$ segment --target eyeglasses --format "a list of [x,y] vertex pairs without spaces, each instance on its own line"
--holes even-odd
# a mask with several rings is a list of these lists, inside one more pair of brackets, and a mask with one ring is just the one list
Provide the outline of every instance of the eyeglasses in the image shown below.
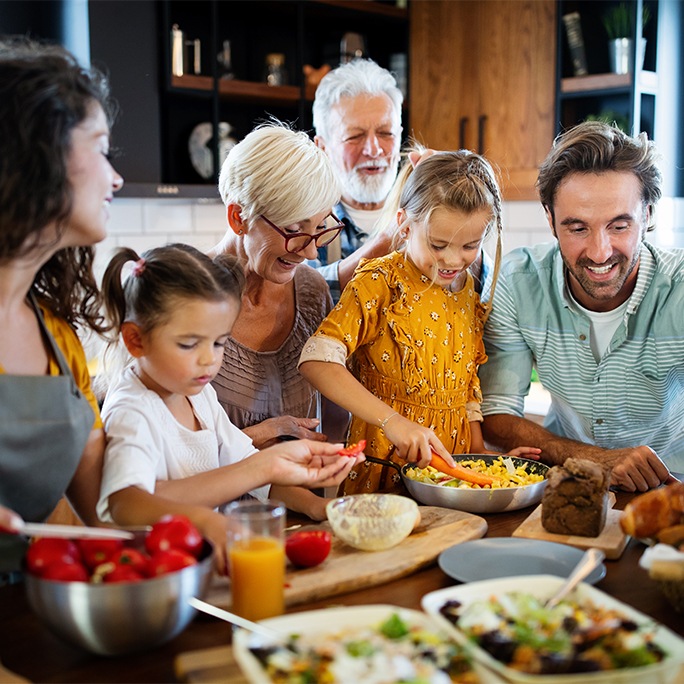
[[259,215],[265,222],[285,239],[285,248],[288,253],[298,253],[304,250],[313,241],[317,247],[321,247],[330,244],[339,234],[345,226],[332,212],[324,220],[326,228],[315,235],[301,232],[293,233],[286,233],[263,215]]

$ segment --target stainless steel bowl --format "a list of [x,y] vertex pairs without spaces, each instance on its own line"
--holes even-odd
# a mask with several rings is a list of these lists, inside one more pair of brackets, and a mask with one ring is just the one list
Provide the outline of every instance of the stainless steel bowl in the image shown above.
[[91,584],[83,582],[62,582],[43,579],[27,574],[26,579],[27,596],[32,609],[51,630],[64,639],[91,652],[101,655],[112,656],[148,649],[168,641],[180,633],[194,617],[195,610],[188,605],[188,598],[205,596],[211,580],[214,549],[206,542],[198,564],[152,579],[136,582]]
[[[409,478],[406,472],[413,464],[402,465],[383,460],[366,457],[370,461],[393,467],[399,471],[403,482],[410,494],[417,500],[426,505],[439,506],[474,513],[493,513],[516,510],[536,504],[540,501],[547,482],[545,478],[540,482],[525,486],[501,489],[464,489],[420,482]],[[535,460],[511,457],[514,465],[528,464],[528,472],[546,475],[550,467]],[[455,462],[467,460],[483,460],[489,464],[495,461],[499,456],[481,454],[453,455]]]

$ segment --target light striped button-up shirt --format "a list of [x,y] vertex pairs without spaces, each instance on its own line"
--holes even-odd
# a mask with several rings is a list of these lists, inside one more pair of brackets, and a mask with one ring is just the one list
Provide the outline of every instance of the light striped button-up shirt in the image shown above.
[[643,242],[637,280],[622,321],[601,359],[597,362],[591,347],[591,322],[575,305],[566,287],[564,266],[557,245],[553,243],[515,250],[506,256],[496,289],[493,310],[485,329],[485,345],[489,359],[480,370],[484,400],[482,406],[483,416],[504,413],[523,417],[524,399],[529,390],[531,371],[535,366],[542,385],[549,391],[552,401],[544,426],[557,435],[607,448],[650,445],[672,471],[684,472],[684,250],[663,250]]

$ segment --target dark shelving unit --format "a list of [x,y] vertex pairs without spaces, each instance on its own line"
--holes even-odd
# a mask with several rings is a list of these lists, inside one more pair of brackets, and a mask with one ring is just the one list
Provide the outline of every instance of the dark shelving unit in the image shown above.
[[[609,9],[619,3],[600,0],[562,0],[560,4],[558,46],[559,44],[557,101],[556,108],[557,133],[591,117],[614,118],[620,126],[633,133],[644,131],[653,138],[655,129],[654,100],[658,91],[658,74],[656,70],[658,3],[654,0],[635,0],[626,3],[632,15],[632,40],[642,35],[646,40],[643,66],[639,59],[639,50],[634,51],[630,74],[610,73],[608,45],[609,38],[601,20]],[[571,12],[579,12],[582,37],[584,41],[588,75],[574,76],[570,49],[562,17]],[[646,27],[642,31],[641,19],[645,5],[652,16]]]
[[[409,37],[408,9],[380,0],[146,0],[124,3],[114,0],[90,0],[92,60],[111,74],[113,92],[121,104],[122,115],[113,130],[113,143],[123,151],[116,162],[127,181],[127,195],[148,196],[157,185],[165,190],[163,196],[185,196],[185,186],[207,187],[207,195],[215,196],[216,175],[206,180],[194,169],[189,157],[188,140],[196,125],[207,122],[216,130],[220,121],[231,125],[230,137],[239,140],[260,123],[274,116],[301,130],[312,132],[312,105],[315,89],[306,84],[302,68],[307,63],[317,69],[326,63],[335,68],[340,62],[340,41],[345,32],[361,33],[365,38],[367,55],[388,69],[392,53],[408,53]],[[183,31],[186,40],[200,39],[201,72],[195,75],[192,67],[181,76],[171,74],[171,28],[175,24]],[[264,82],[265,55],[273,52],[285,54],[286,85],[270,86]],[[234,78],[222,79],[218,56],[224,40],[230,40]],[[219,165],[219,140],[214,135],[210,141],[216,171]],[[135,25],[136,40],[123,39],[131,24]],[[404,128],[408,130],[407,115],[404,111]]]

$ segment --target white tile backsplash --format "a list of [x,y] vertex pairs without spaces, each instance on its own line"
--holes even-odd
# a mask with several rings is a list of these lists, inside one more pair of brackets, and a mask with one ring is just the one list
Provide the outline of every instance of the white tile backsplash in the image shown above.
[[504,203],[505,209],[505,216],[506,222],[504,228],[516,232],[523,230],[527,231],[532,230],[544,230],[549,231],[548,225],[544,211],[540,203],[536,201],[520,201],[518,202],[508,202]]
[[145,201],[143,208],[143,227],[145,233],[184,235],[194,233],[192,203],[182,200],[169,199],[161,200],[154,199],[150,201]]
[[658,204],[656,214],[656,229],[647,235],[649,241],[662,247],[684,247],[684,199],[680,198],[664,198]]
[[226,210],[224,205],[220,202],[208,203],[205,202],[192,205],[193,217],[193,224],[197,232],[223,235],[227,227]]
[[[97,246],[96,273],[101,274],[116,247],[129,245],[139,253],[153,247],[173,242],[184,242],[206,251],[220,240],[226,229],[225,207],[221,202],[209,200],[115,198],[111,206],[107,239]],[[539,202],[522,201],[518,202],[505,202],[503,208],[504,230],[504,254],[515,248],[554,240]],[[659,204],[656,216],[657,229],[649,235],[649,241],[664,247],[684,247],[684,198],[664,198]],[[488,244],[487,251],[493,251]]]
[[107,228],[109,236],[137,234],[142,232],[143,224],[143,203],[137,199],[124,198],[120,199],[115,197],[110,207],[110,219]]

